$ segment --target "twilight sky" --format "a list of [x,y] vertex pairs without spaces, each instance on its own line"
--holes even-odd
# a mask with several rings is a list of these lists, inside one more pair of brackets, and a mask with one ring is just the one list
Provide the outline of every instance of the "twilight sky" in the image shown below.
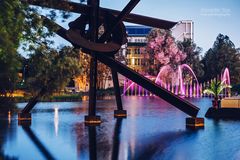
[[[187,20],[193,20],[194,24],[194,40],[197,45],[203,48],[203,53],[212,47],[214,41],[219,33],[226,35],[228,35],[235,45],[236,47],[240,47],[240,0],[141,0],[132,12],[143,15],[157,18],[162,19],[174,21]],[[106,7],[116,9],[122,9],[130,0],[101,0],[101,7]]]

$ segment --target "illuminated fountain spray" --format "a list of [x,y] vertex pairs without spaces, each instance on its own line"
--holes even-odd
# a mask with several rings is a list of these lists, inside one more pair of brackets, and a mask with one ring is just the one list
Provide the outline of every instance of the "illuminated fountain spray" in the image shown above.
[[[183,65],[179,66],[179,73],[178,71],[179,76],[178,76],[179,78],[181,94],[185,96],[186,95],[184,91],[185,90],[184,83],[183,72],[182,72],[185,67],[189,72],[190,70],[190,72],[196,81],[196,84],[194,85],[193,86],[191,82],[190,85],[190,89],[191,95],[189,92],[190,97],[192,97],[194,92],[191,91],[195,91],[195,96],[197,97],[199,96],[198,92],[199,94],[199,83],[197,78],[195,74],[190,66],[186,64],[181,64]],[[181,73],[180,71],[181,69]]]
[[225,68],[224,72],[221,78],[222,79],[220,80],[225,82],[225,84],[230,85],[230,78],[229,69],[227,68]]
[[[230,69],[226,68],[225,69],[222,76],[221,77],[221,81],[225,83],[224,84],[229,86],[230,84],[230,77],[229,70]],[[228,87],[226,90],[225,88],[225,96],[226,96],[230,97],[230,93],[231,95],[230,90]]]
[[[175,75],[178,75],[175,77],[176,81],[174,82],[168,83],[161,79],[162,75],[163,75],[169,72],[169,66],[163,66],[160,70],[156,78],[152,76],[145,76],[145,77],[155,81],[155,83],[170,91],[171,92],[176,94],[177,95],[185,96],[190,97],[199,97],[200,93],[201,93],[200,90],[202,89],[199,84],[198,80],[195,74],[189,65],[185,64],[179,65]],[[139,86],[135,83],[131,81],[126,79],[124,82],[124,87],[122,96],[123,95],[129,95],[127,94],[142,96],[147,96],[151,95],[150,92]],[[193,77],[196,81],[196,84],[194,85],[191,83],[184,82],[183,71],[184,70],[188,70]]]
[[[198,97],[207,96],[211,96],[213,95],[209,95],[203,94],[203,90],[210,85],[213,80],[200,84],[195,74],[190,66],[186,64],[181,64],[177,69],[173,75],[174,77],[171,79],[175,80],[170,83],[163,79],[169,71],[169,67],[171,66],[163,66],[160,70],[157,76],[158,77],[149,76],[145,76],[145,77],[150,79],[156,83],[157,84],[175,94],[178,95],[186,97]],[[128,95],[149,96],[151,95],[151,93],[143,88],[143,87],[139,86],[135,83],[127,79],[124,82],[124,88],[122,96],[123,95]],[[224,81],[225,85],[230,85],[230,77],[228,68],[226,68],[223,73],[221,77],[221,81]],[[187,81],[184,76],[183,71],[188,71],[192,77],[191,80]],[[225,96],[229,96],[230,94],[230,89],[225,89]]]
[[[155,83],[156,83],[162,86],[167,86],[166,90],[167,88],[170,92],[170,88],[172,88],[171,91],[177,95],[179,94],[183,96],[186,96],[186,92],[188,93],[189,97],[192,97],[194,93],[195,98],[199,96],[199,89],[200,89],[198,80],[195,74],[189,65],[185,64],[181,64],[183,65],[179,65],[176,73],[177,75],[177,81],[174,83],[169,84],[164,84],[163,80],[161,79],[161,75],[168,71],[168,66],[163,66],[160,70],[156,78]],[[191,82],[189,86],[185,87],[185,85],[189,85],[188,84],[184,82],[183,71],[184,69],[188,70],[196,81],[196,84],[194,85],[193,86]],[[175,88],[175,92],[174,90],[173,88]]]
[[[125,95],[129,94],[128,93],[132,95],[146,96],[150,96],[150,92],[146,90],[142,87],[136,84],[136,83],[131,81],[127,79],[125,79],[124,82],[124,87],[123,91],[122,96]],[[145,76],[147,78],[152,80],[154,78],[151,76],[147,76],[149,75]]]

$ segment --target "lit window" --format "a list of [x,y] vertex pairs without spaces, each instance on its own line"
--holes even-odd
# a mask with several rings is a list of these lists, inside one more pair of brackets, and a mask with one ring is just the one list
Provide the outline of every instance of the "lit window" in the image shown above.
[[131,64],[134,65],[135,63],[135,59],[133,58],[132,57],[131,62],[130,66]]

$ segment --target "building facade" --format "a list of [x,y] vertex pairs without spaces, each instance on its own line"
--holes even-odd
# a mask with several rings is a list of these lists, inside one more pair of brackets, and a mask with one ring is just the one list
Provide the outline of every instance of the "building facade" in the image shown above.
[[128,41],[126,51],[126,65],[138,72],[140,73],[144,73],[144,66],[147,65],[149,65],[145,63],[148,63],[147,58],[148,60],[148,55],[145,48],[147,44],[147,38],[146,36],[148,35],[152,28],[151,27],[139,26],[126,26],[126,29],[128,37],[127,36]]
[[[149,55],[146,50],[147,40],[147,36],[151,30],[152,29],[151,27],[141,26],[126,26],[126,29],[128,37],[127,36],[128,42],[126,46],[125,44],[126,54],[126,65],[140,73],[144,73],[145,71],[145,66],[151,64],[147,64],[148,62]],[[172,34],[175,39],[175,41],[182,41],[185,39],[192,39],[193,41],[193,21],[189,20],[182,20],[184,21],[179,21],[171,30]]]
[[181,21],[180,21],[171,29],[173,37],[175,38],[175,41],[183,41],[185,39],[189,39],[194,40],[194,25],[193,21],[189,20],[183,20]]

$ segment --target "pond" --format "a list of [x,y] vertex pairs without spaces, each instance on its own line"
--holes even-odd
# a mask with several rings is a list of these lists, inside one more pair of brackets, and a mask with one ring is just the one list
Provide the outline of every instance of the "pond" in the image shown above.
[[[18,125],[17,114],[12,114],[10,118],[1,116],[0,121],[0,159],[17,159],[22,160],[35,159],[39,160],[44,159],[57,159],[61,160],[90,159],[109,160],[107,159],[132,160],[148,160],[152,159],[161,160],[191,160],[240,159],[240,149],[239,145],[240,129],[240,121],[213,120],[205,118],[205,129],[191,130],[185,128],[185,119],[187,115],[160,99],[155,97],[146,97],[131,96],[127,97],[123,97],[123,104],[128,113],[128,117],[124,119],[115,119],[112,111],[116,108],[115,99],[101,100],[97,101],[97,114],[101,116],[103,123],[97,127],[88,127],[84,125],[84,117],[87,113],[88,101],[78,102],[66,102],[38,103],[32,113],[32,121],[30,126],[24,126]],[[207,98],[193,98],[188,100],[196,105],[201,109],[198,115],[202,118],[211,104],[211,99]],[[19,103],[17,108],[23,108],[26,103]]]

